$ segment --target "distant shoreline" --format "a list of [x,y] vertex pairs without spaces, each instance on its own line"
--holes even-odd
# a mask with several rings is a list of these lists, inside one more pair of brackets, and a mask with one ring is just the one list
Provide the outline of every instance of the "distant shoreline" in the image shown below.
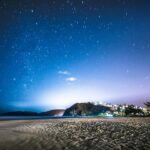
[[100,116],[75,116],[77,117],[69,116],[57,116],[59,117],[55,116],[57,117],[53,116],[0,116],[0,121],[4,121],[15,120],[29,120],[44,119],[63,119],[67,118],[65,119],[70,118],[86,118],[84,119],[89,118],[112,118],[110,119],[115,118],[117,117]]

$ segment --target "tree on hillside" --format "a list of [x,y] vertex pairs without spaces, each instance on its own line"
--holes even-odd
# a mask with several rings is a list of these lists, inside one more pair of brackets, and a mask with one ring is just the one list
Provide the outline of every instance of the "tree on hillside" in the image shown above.
[[146,102],[146,103],[143,104],[148,108],[150,108],[150,102]]
[[148,114],[149,112],[150,114],[150,102],[147,102],[143,104],[147,107]]
[[126,116],[131,115],[143,114],[143,111],[141,109],[133,107],[135,106],[133,105],[129,105],[129,106],[125,108],[125,114]]

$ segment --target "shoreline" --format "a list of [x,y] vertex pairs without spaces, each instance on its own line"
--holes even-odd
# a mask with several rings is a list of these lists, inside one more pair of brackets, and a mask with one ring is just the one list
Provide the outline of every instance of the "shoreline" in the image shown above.
[[113,118],[117,118],[115,117],[109,117],[105,116],[107,117],[103,116],[105,117],[99,116],[79,116],[75,117],[71,116],[64,116],[58,117],[60,116],[56,117],[58,116],[0,116],[0,121],[4,121],[15,120],[34,120],[38,119],[36,120],[45,119],[65,119],[69,118],[67,119],[72,118],[77,118],[78,119],[83,118],[87,119],[85,118],[108,118],[106,119]]

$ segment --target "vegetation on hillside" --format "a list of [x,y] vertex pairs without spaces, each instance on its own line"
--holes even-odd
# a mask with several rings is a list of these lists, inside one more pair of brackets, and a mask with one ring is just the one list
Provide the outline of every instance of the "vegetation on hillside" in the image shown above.
[[108,111],[112,111],[111,110],[109,107],[101,105],[94,105],[93,103],[87,102],[89,103],[77,103],[73,105],[69,108],[65,110],[64,115],[65,116],[97,116],[101,113],[104,113]]

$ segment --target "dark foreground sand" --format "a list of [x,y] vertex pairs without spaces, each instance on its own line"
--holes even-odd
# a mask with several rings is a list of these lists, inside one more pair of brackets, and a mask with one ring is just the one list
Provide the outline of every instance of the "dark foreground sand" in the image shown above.
[[105,119],[99,119],[101,118],[93,119],[85,119],[79,118],[81,119],[60,119],[38,120],[33,120],[11,121],[0,121],[0,150],[42,150],[40,149],[47,150],[59,150],[63,149],[68,150],[74,149],[79,150],[94,150],[99,149],[103,150],[107,149],[109,150],[116,149],[130,150],[128,149],[139,150],[150,150],[150,118],[127,118]]

